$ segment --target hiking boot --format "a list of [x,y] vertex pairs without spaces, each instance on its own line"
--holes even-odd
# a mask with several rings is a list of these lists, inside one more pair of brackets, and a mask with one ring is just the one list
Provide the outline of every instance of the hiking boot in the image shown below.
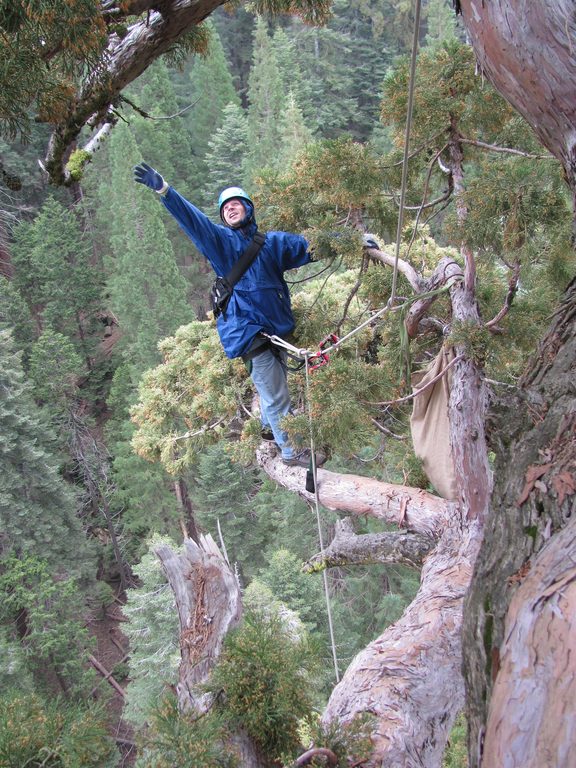
[[[291,458],[283,458],[283,462],[288,466],[298,466],[306,468],[309,468],[311,464],[311,453],[310,449],[305,449]],[[315,457],[316,467],[320,467],[326,460],[326,455],[317,451]]]
[[275,438],[273,433],[271,429],[267,428],[263,428],[261,432],[261,439],[267,442],[275,442]]

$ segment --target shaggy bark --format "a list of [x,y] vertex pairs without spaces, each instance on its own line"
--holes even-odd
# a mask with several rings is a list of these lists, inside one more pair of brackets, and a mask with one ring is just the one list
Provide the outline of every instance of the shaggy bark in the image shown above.
[[[560,755],[573,740],[570,735],[549,727],[548,718],[557,716],[549,698],[554,687],[564,684],[551,673],[545,684],[549,690],[542,690],[542,666],[547,660],[535,652],[549,653],[549,674],[563,653],[567,680],[571,675],[570,644],[556,647],[557,658],[545,646],[546,637],[542,636],[542,610],[555,610],[555,625],[550,627],[549,641],[565,639],[575,629],[562,601],[570,599],[569,584],[562,584],[562,573],[553,583],[543,576],[536,554],[544,547],[555,553],[564,540],[555,536],[576,514],[576,391],[574,385],[574,362],[576,358],[576,281],[573,281],[533,362],[514,396],[500,401],[491,418],[499,425],[497,436],[496,484],[492,510],[467,603],[464,639],[469,724],[471,732],[471,766],[496,765],[494,756],[502,753],[513,740],[526,741],[536,719],[547,726],[541,737],[552,755]],[[522,666],[521,680],[527,685],[533,684],[541,693],[532,697],[527,708],[522,702],[509,671]],[[566,543],[564,554],[566,573],[571,569],[571,544]],[[500,723],[502,700],[507,702],[507,729]],[[528,613],[519,605],[523,596],[538,609]],[[486,763],[481,757],[487,720],[492,724],[486,739]],[[573,697],[566,702],[572,719],[576,714]],[[539,763],[519,761],[516,765],[535,765]],[[568,765],[555,759],[549,765]],[[541,603],[533,597],[541,592]]]

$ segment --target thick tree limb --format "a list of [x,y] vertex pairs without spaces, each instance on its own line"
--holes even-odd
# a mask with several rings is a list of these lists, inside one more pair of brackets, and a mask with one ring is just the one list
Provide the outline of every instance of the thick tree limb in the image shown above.
[[465,537],[463,546],[460,530],[452,529],[447,531],[432,554],[427,558],[421,573],[421,585],[417,596],[399,620],[358,654],[333,692],[323,716],[325,723],[335,719],[346,723],[361,713],[370,712],[377,717],[377,725],[372,737],[374,752],[365,765],[371,767],[420,768],[424,766],[439,766],[448,734],[464,699],[464,688],[461,673],[461,649],[460,632],[463,598],[470,580],[473,561],[479,538],[477,533]]
[[541,0],[532,4],[515,0],[494,0],[480,4],[475,0],[460,0],[462,16],[482,70],[500,93],[522,114],[547,149],[561,162],[572,193],[576,209],[576,104],[573,85],[576,81],[576,19],[573,0]]
[[[412,531],[431,536],[439,536],[443,530],[457,514],[457,505],[421,489],[381,482],[369,477],[336,473],[320,468],[317,473],[320,503],[326,508],[354,514],[358,516],[365,515],[381,519]],[[286,466],[273,446],[262,445],[257,453],[258,463],[274,481],[310,501],[314,501],[314,496],[305,490],[306,469]]]
[[334,540],[320,553],[307,561],[306,568],[310,573],[326,568],[350,565],[363,565],[381,563],[395,563],[418,568],[422,566],[424,559],[437,543],[435,538],[427,535],[403,531],[372,534],[355,535],[349,519],[337,521]]

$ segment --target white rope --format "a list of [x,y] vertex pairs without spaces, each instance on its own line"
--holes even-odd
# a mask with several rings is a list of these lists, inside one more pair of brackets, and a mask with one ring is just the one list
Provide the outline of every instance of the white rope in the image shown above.
[[410,132],[412,120],[417,55],[421,4],[421,0],[416,0],[415,5],[415,14],[411,60],[408,100],[405,133],[403,161],[400,205],[397,226],[395,257],[395,261],[391,294],[389,301],[390,306],[394,302],[396,293],[399,255],[403,224],[406,192],[407,184],[407,174],[409,154],[409,146]]
[[[314,484],[315,506],[320,549],[320,557],[324,552],[324,548],[320,510],[320,503],[317,476],[317,471],[312,419],[310,407],[309,388],[309,373],[308,354],[305,358],[306,384],[306,399],[309,425],[310,439],[310,448],[313,480]],[[327,575],[327,568],[323,567],[323,581],[330,638],[331,647],[336,679],[337,684],[340,681],[340,677],[333,625]]]

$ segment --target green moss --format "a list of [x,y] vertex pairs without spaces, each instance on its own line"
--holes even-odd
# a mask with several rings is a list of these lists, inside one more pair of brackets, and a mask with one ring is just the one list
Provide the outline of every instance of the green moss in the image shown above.
[[72,153],[66,166],[67,171],[68,171],[73,181],[80,181],[83,175],[84,168],[91,158],[92,154],[85,150],[79,149]]

